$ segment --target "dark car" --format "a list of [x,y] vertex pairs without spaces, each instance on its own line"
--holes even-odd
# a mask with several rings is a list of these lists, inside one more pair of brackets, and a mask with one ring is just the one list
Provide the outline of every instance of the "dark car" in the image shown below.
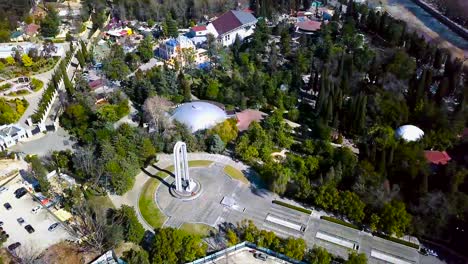
[[4,222],[2,221],[0,221],[0,226],[1,228],[4,224]]
[[11,252],[12,251],[19,247],[20,245],[21,247],[21,243],[17,242],[15,243],[14,243],[8,246],[8,248]]
[[12,208],[12,207],[9,203],[5,203],[4,206],[7,210],[11,210]]
[[26,225],[25,228],[27,232],[31,234],[31,233],[35,232],[34,228],[30,225]]
[[21,218],[17,218],[17,222],[21,225],[26,222],[25,221],[24,219],[20,217]]
[[15,197],[18,199],[24,196],[27,192],[26,188],[22,187],[18,189],[13,193],[15,193]]
[[48,231],[53,231],[61,224],[57,222],[53,224],[48,228]]

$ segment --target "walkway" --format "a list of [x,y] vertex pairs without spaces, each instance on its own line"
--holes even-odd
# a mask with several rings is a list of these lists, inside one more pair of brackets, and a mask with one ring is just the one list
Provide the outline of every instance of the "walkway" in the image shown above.
[[[132,189],[123,195],[122,196],[114,195],[109,195],[110,198],[115,206],[118,208],[122,205],[126,205],[133,206],[137,212],[139,221],[141,222],[146,230],[152,231],[153,229],[143,218],[140,213],[138,209],[138,204],[140,195],[143,187],[147,180],[151,179],[147,174],[142,171],[136,176],[135,183]],[[202,153],[188,153],[188,160],[208,160],[223,164],[230,165],[239,170],[248,173],[252,173],[250,167],[240,162],[237,162],[226,156],[216,154]],[[173,158],[172,154],[158,154],[158,162],[154,164],[160,168],[165,168],[173,164]],[[159,171],[152,166],[148,166],[145,170],[150,174],[154,175]]]

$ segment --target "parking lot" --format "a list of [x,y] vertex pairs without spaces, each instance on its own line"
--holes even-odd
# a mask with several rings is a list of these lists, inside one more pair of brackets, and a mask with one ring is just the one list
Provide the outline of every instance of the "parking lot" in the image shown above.
[[280,264],[278,263],[284,264],[291,263],[276,258],[268,255],[266,260],[262,260],[254,257],[254,254],[247,249],[242,249],[214,261],[213,263],[220,264],[247,264],[245,263],[252,264]]
[[[62,226],[57,227],[54,231],[51,232],[47,230],[52,224],[57,222],[54,216],[45,209],[39,210],[37,214],[32,214],[31,209],[39,205],[38,201],[34,201],[32,197],[29,193],[18,199],[14,195],[15,190],[24,186],[16,179],[4,186],[8,188],[8,190],[0,194],[0,221],[4,222],[3,226],[2,226],[9,236],[5,246],[18,242],[22,243],[20,248],[27,248],[29,252],[31,250],[35,253],[39,253],[48,247],[63,240],[71,238],[70,236]],[[36,231],[30,234],[23,228],[27,225],[31,225]],[[8,203],[13,207],[8,211],[3,204]],[[17,220],[19,218],[23,218],[25,222],[20,225]]]

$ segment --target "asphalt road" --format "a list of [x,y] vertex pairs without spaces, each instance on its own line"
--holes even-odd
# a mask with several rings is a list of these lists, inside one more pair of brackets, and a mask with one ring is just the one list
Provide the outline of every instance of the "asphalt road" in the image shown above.
[[[194,176],[203,183],[203,192],[197,200],[181,202],[167,196],[165,185],[161,184],[156,195],[160,207],[169,218],[165,225],[178,227],[182,222],[193,222],[204,223],[213,226],[226,222],[235,224],[245,219],[251,219],[259,228],[274,231],[277,235],[285,237],[291,236],[305,239],[310,247],[316,245],[324,247],[333,254],[346,258],[348,254],[347,248],[315,238],[318,231],[329,233],[347,240],[356,242],[359,246],[358,252],[366,253],[369,259],[369,263],[386,263],[370,257],[371,250],[377,250],[397,257],[411,263],[422,263],[435,264],[444,263],[433,257],[422,257],[415,249],[373,236],[368,233],[353,229],[321,219],[319,214],[315,212],[310,215],[272,203],[274,199],[294,204],[294,201],[282,199],[270,191],[256,187],[255,184],[247,185],[231,179],[226,175],[220,175],[221,168],[227,163],[248,174],[251,170],[242,163],[236,162],[225,156],[202,153],[188,153],[189,160],[211,160],[217,162],[204,173],[199,169],[194,169]],[[131,205],[138,209],[138,198],[142,187],[149,178],[143,171],[137,177],[134,188],[123,196],[110,195],[111,199],[117,207],[123,204]],[[299,224],[306,227],[304,232],[299,231],[265,220],[268,215]],[[172,155],[159,155],[158,167],[164,168],[172,164]],[[222,198],[227,196],[235,200],[236,207],[223,207],[220,203]],[[148,231],[153,229],[138,215],[140,220]],[[156,173],[155,167],[150,166],[146,170],[151,173]],[[161,196],[160,191],[166,193]]]

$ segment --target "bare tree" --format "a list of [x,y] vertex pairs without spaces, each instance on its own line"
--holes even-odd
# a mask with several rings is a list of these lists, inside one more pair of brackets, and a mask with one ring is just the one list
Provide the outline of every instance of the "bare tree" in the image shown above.
[[40,252],[30,244],[25,244],[16,249],[16,253],[22,264],[33,264],[41,263],[41,262],[37,260],[40,254]]
[[172,107],[172,103],[168,100],[163,97],[158,96],[154,96],[147,99],[144,104],[143,109],[145,114],[145,118],[149,124],[151,128],[155,130],[155,132],[160,133],[167,129],[171,127],[171,122],[167,113],[170,108]]
[[76,228],[77,234],[81,237],[85,247],[91,250],[95,250],[101,253],[112,247],[122,239],[123,235],[122,229],[118,229],[122,223],[122,218],[115,218],[107,219],[105,210],[101,212],[92,208],[86,202],[74,207]]

